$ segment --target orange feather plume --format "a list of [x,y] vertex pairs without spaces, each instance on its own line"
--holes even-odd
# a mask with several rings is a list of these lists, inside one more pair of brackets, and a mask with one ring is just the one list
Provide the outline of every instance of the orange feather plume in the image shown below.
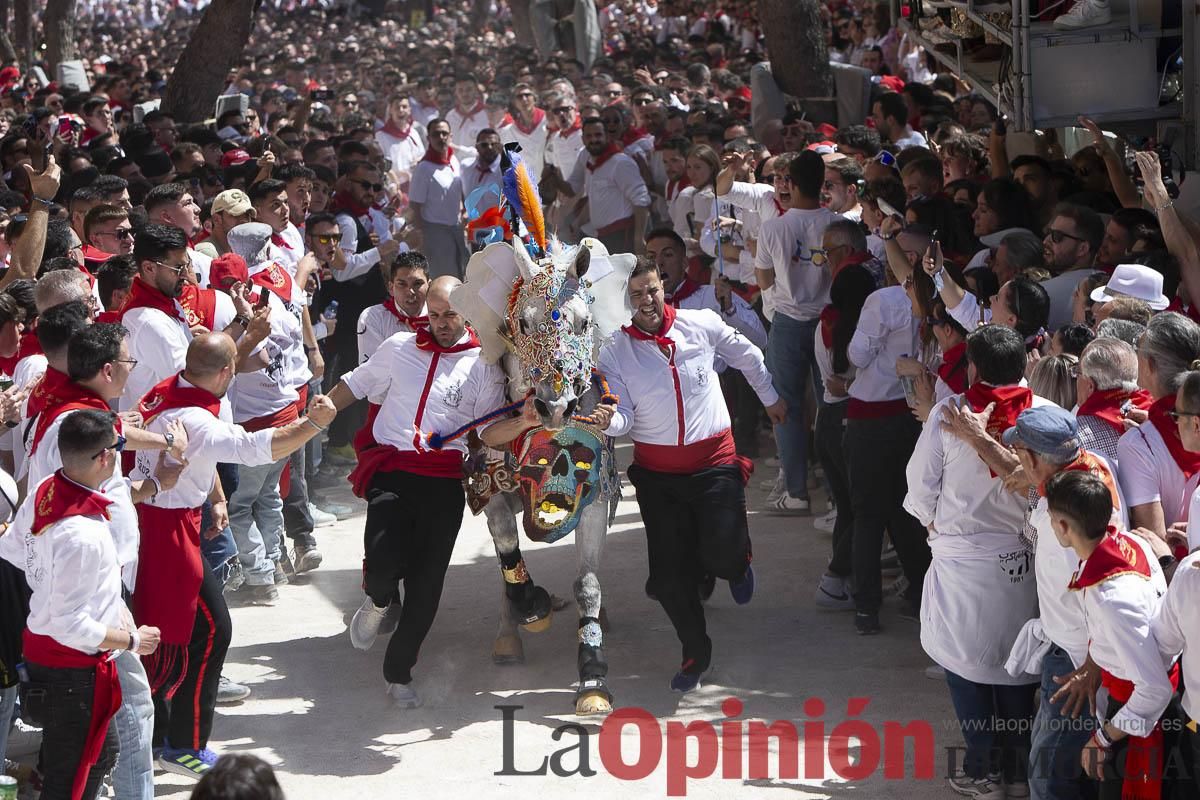
[[524,221],[533,239],[544,252],[546,248],[546,237],[545,224],[540,197],[530,177],[524,162],[519,162],[514,169],[517,186],[517,190]]

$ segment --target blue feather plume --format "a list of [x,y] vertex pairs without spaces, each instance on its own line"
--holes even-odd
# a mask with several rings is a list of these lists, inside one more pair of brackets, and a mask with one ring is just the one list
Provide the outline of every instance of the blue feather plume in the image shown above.
[[516,166],[524,161],[520,154],[514,150],[507,152],[512,165],[505,171],[503,177],[503,193],[511,208],[515,210],[518,217],[524,219],[524,210],[520,198],[516,174]]

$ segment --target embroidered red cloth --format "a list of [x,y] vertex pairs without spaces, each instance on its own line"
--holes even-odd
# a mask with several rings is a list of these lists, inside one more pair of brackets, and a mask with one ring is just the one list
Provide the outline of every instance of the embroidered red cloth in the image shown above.
[[967,372],[965,359],[967,343],[963,341],[947,350],[943,355],[942,361],[937,370],[938,375],[955,393],[964,393],[967,388]]
[[44,481],[37,487],[32,532],[36,536],[44,532],[46,528],[61,520],[75,516],[102,516],[105,520],[109,519],[108,507],[114,502],[101,494],[66,478],[61,469],[54,473],[51,479]]
[[[42,379],[35,388],[28,405],[28,413],[31,418],[34,414],[35,403],[33,398],[39,395],[37,417],[31,443],[31,454],[36,452],[46,432],[54,421],[61,415],[70,411],[88,409],[103,411],[110,411],[107,401],[93,391],[70,380],[68,376],[49,367]],[[121,431],[119,417],[117,423],[117,430]]]
[[220,410],[220,400],[210,392],[202,388],[194,386],[184,386],[180,384],[181,373],[165,379],[156,385],[141,399],[138,408],[143,417],[145,423],[149,423],[158,415],[166,411],[178,408],[193,407],[203,408],[217,418]]

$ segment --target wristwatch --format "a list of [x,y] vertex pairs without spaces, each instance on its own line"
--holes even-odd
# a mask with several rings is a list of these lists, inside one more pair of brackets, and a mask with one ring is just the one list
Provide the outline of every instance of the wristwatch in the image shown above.
[[233,318],[233,321],[239,324],[244,328],[248,328],[250,320],[247,316],[239,314]]
[[166,441],[167,445],[167,450],[174,448],[175,438],[172,433],[166,431],[163,435]]

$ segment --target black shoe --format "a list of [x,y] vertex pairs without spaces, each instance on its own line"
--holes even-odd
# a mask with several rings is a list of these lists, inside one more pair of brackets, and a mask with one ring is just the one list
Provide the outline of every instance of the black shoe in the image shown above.
[[856,612],[855,619],[855,624],[856,630],[859,635],[874,635],[879,633],[881,629],[877,612],[870,613]]

